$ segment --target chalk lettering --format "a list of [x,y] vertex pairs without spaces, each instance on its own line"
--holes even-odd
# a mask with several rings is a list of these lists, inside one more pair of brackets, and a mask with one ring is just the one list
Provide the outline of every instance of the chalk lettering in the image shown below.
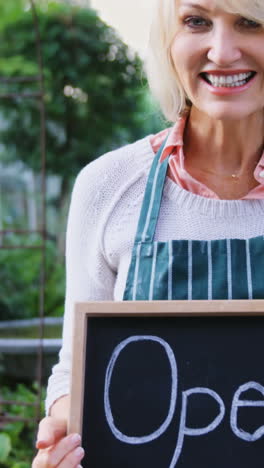
[[[104,393],[104,406],[106,419],[113,434],[116,438],[125,443],[132,444],[144,444],[152,441],[160,437],[168,428],[173,418],[175,412],[177,396],[178,376],[177,363],[173,351],[167,342],[160,337],[148,335],[130,337],[121,342],[114,350],[112,354],[106,371]],[[150,341],[158,343],[165,350],[170,364],[171,376],[171,388],[169,410],[166,418],[159,428],[150,434],[142,436],[129,436],[123,433],[116,427],[111,407],[109,395],[113,371],[120,353],[129,345],[141,341]],[[169,468],[175,468],[182,451],[185,436],[202,436],[213,431],[219,426],[223,419],[225,414],[225,406],[221,397],[214,390],[204,387],[195,387],[182,392],[182,406],[180,416],[180,423],[178,436],[176,446]],[[252,434],[238,427],[238,409],[241,407],[264,407],[264,386],[256,382],[248,382],[239,387],[233,396],[230,418],[231,429],[236,436],[248,442],[253,442],[261,438],[264,434],[264,425],[260,427]],[[205,394],[214,399],[219,407],[219,411],[214,420],[205,427],[195,428],[188,427],[186,422],[188,405],[188,397],[195,395]],[[256,401],[241,399],[241,394],[251,389],[259,391],[263,399]]]
[[[219,395],[211,389],[202,387],[195,387],[182,392],[182,406],[178,438],[176,448],[169,468],[174,468],[176,465],[181,453],[183,445],[185,435],[192,436],[201,436],[215,430],[217,426],[221,423],[225,413],[225,406],[223,401]],[[188,401],[189,396],[196,394],[207,394],[211,397],[216,400],[219,405],[219,413],[216,417],[210,424],[205,427],[201,428],[190,428],[186,425],[186,421]]]
[[[104,408],[107,421],[110,428],[115,437],[121,441],[130,444],[144,444],[152,441],[158,438],[166,431],[172,420],[175,411],[177,395],[177,385],[178,383],[177,366],[173,351],[167,342],[156,336],[132,336],[121,342],[114,350],[110,359],[106,372],[104,392]],[[109,394],[112,374],[117,360],[120,354],[128,344],[139,342],[140,341],[151,341],[159,343],[164,348],[170,363],[171,371],[171,390],[169,410],[166,418],[159,428],[151,434],[139,437],[137,436],[128,436],[124,434],[116,427],[111,408]]]
[[244,440],[249,442],[253,442],[261,438],[264,434],[264,425],[258,428],[253,434],[249,433],[238,427],[237,419],[238,415],[238,407],[264,407],[264,400],[259,401],[245,400],[240,400],[241,393],[253,389],[261,393],[262,396],[264,396],[264,387],[260,384],[256,382],[247,382],[239,387],[235,393],[233,398],[231,411],[230,416],[230,420],[231,428],[235,435],[240,438]]

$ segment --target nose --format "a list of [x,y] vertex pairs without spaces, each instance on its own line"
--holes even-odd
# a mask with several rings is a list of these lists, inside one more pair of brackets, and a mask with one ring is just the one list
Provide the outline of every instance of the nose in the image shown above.
[[219,66],[230,66],[241,58],[242,53],[241,52],[238,36],[235,31],[225,27],[221,26],[215,28],[212,32],[212,34],[207,55],[208,59],[212,62]]

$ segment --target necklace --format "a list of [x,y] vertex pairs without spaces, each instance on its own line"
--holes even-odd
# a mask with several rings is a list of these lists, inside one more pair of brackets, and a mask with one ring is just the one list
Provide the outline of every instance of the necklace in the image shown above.
[[[220,174],[216,172],[208,170],[208,169],[197,167],[197,166],[191,169],[190,172],[191,173],[193,169],[199,173],[203,174],[210,174],[221,179],[225,179],[234,182],[238,182],[242,180],[245,176],[248,178],[254,178],[254,172],[256,168],[260,158],[263,153],[264,149],[264,145],[262,145],[260,149],[256,153],[257,158],[253,158],[255,159],[249,163],[251,167],[249,167],[245,169],[245,167],[241,173],[238,169],[238,172],[234,172],[227,174]],[[188,159],[189,158],[185,159],[185,165],[187,162],[187,172],[188,170]]]
[[[248,177],[250,171],[244,172],[245,173],[240,173],[222,174],[217,173],[213,171],[211,171],[207,169],[197,168],[199,172],[204,173],[210,174],[214,176],[219,177],[222,179],[227,179],[231,180],[235,182],[240,181],[242,177],[246,175]],[[252,171],[252,176],[253,176],[255,168],[258,162],[257,160]]]

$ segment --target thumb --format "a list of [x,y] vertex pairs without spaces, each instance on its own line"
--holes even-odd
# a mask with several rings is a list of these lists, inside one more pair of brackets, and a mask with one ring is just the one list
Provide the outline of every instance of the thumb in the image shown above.
[[55,444],[59,440],[66,435],[67,429],[67,423],[66,419],[59,419],[52,417],[48,416],[40,421],[38,433],[37,437],[36,448],[39,449],[44,449],[49,447]]

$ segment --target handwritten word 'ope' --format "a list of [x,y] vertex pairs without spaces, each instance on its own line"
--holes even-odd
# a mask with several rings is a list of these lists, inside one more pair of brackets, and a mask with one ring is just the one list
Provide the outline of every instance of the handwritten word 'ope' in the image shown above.
[[[160,437],[168,428],[174,416],[176,406],[178,382],[178,373],[176,360],[173,351],[167,342],[158,336],[131,336],[120,343],[114,350],[110,359],[106,372],[104,394],[104,405],[106,418],[109,426],[114,436],[119,440],[128,444],[144,444],[152,441]],[[152,433],[141,437],[125,435],[116,427],[110,404],[109,393],[112,375],[116,362],[121,352],[131,343],[139,342],[142,341],[150,341],[158,343],[164,348],[169,361],[171,372],[171,389],[169,410],[166,418],[159,428]],[[225,406],[223,400],[216,392],[209,388],[203,387],[195,387],[182,392],[182,404],[178,438],[175,450],[169,468],[174,468],[181,454],[185,436],[201,436],[214,430],[219,426],[223,419],[225,414]],[[260,384],[256,382],[247,382],[239,387],[235,393],[233,398],[230,416],[230,423],[233,433],[238,437],[248,442],[253,442],[264,436],[264,426],[260,427],[252,434],[239,428],[237,423],[238,415],[238,409],[241,407],[264,407],[264,400],[256,401],[244,400],[240,399],[241,393],[253,389],[260,392],[264,397],[264,387]],[[211,423],[205,427],[199,428],[191,428],[186,425],[186,421],[188,402],[189,396],[195,394],[207,394],[217,402],[219,407],[219,413]]]

